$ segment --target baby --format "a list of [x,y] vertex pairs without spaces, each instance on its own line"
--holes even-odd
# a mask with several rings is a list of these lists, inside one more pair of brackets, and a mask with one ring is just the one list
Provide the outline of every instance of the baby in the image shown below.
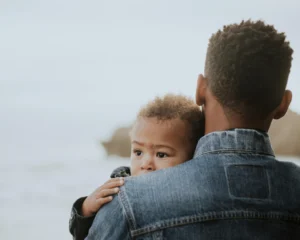
[[165,168],[172,167],[192,159],[196,145],[200,137],[204,136],[204,117],[198,106],[190,99],[181,95],[175,95],[169,94],[162,97],[157,97],[142,108],[138,114],[135,122],[130,133],[131,145],[131,163],[130,169],[125,167],[117,168],[121,171],[114,171],[111,177],[114,177],[95,190],[92,194],[85,198],[78,199],[73,206],[72,215],[70,222],[70,231],[75,239],[84,239],[87,235],[95,215],[103,205],[111,201],[114,195],[119,192],[119,187],[124,184],[124,178],[117,176],[136,176]]

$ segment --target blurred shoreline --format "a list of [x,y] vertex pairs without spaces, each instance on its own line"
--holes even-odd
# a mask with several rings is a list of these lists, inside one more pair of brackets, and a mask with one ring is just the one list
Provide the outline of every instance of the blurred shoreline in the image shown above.
[[[299,146],[300,138],[300,114],[297,113],[291,110],[289,110],[286,115],[282,118],[278,120],[273,121],[269,131],[270,140],[271,140],[272,147],[276,155],[288,156],[295,157],[300,157],[300,150]],[[109,141],[102,141],[101,144],[106,151],[108,156],[113,155],[124,157],[130,157],[130,143],[129,132],[132,126],[126,126],[115,129]]]

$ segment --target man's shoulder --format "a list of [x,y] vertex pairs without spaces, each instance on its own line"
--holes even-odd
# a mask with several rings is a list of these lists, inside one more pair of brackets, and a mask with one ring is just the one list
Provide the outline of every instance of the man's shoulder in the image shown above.
[[[222,163],[216,164],[218,161],[214,163],[205,157],[200,157],[174,167],[163,169],[150,173],[136,177],[130,177],[125,179],[125,185],[122,187],[119,195],[120,199],[124,206],[129,206],[136,211],[142,210],[143,208],[147,208],[151,211],[156,211],[158,213],[162,210],[167,213],[165,208],[170,208],[170,212],[174,208],[178,208],[180,204],[185,203],[186,207],[182,207],[179,209],[183,210],[196,199],[206,199],[207,195],[211,195],[210,190],[215,191],[223,186],[225,177],[223,173],[224,171]],[[212,179],[215,179],[223,184],[213,187],[212,184],[217,182]]]
[[200,156],[187,162],[171,168],[159,170],[154,172],[137,177],[129,177],[125,182],[123,192],[127,194],[131,204],[135,203],[139,204],[141,199],[145,205],[155,202],[166,203],[171,196],[175,203],[178,199],[178,203],[184,199],[188,202],[198,199],[205,201],[213,196],[216,199],[229,199],[234,186],[240,186],[242,182],[246,187],[236,191],[242,191],[250,186],[256,192],[255,186],[260,183],[258,187],[264,183],[269,192],[273,191],[275,188],[288,189],[296,196],[300,196],[300,167],[293,163],[279,161],[271,156],[256,155],[222,154],[209,154]]
[[194,174],[198,175],[202,174],[203,176],[208,174],[208,172],[204,170],[210,165],[214,165],[214,163],[207,161],[209,158],[201,156],[196,158],[195,158],[184,163],[173,167],[158,170],[153,172],[138,176],[126,178],[125,182],[129,183],[124,187],[129,189],[132,185],[135,189],[138,186],[148,185],[147,189],[152,188],[158,188],[164,185],[168,182],[169,187],[174,182],[180,181],[184,181],[184,179],[189,178]]
[[180,216],[187,216],[192,219],[196,216],[214,216],[217,212],[221,217],[224,211],[231,213],[237,209],[241,212],[247,211],[250,205],[256,211],[264,212],[270,208],[278,212],[296,212],[300,214],[300,210],[298,202],[300,198],[300,168],[292,163],[279,162],[272,157],[264,156],[256,156],[232,154],[209,154],[207,155],[198,157],[183,164],[170,168],[161,170],[138,177],[130,177],[125,180],[125,185],[122,187],[118,197],[127,218],[131,223],[132,229],[136,229],[137,226],[148,226],[152,224],[160,224],[162,219],[170,221],[176,219],[180,220]]

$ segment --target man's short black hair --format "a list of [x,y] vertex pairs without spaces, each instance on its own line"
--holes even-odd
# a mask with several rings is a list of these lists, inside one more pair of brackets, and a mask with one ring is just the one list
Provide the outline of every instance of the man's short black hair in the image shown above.
[[265,117],[273,111],[281,102],[286,87],[287,81],[290,71],[293,51],[288,41],[287,43],[285,33],[280,33],[271,25],[267,25],[262,21],[243,21],[239,24],[234,24],[225,26],[210,38],[207,53],[205,67],[205,76],[208,80],[208,87],[226,111],[237,113],[247,117],[256,116]]

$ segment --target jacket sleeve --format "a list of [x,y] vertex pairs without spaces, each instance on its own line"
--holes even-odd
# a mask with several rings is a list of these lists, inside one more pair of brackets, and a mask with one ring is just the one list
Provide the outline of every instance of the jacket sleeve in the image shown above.
[[71,216],[69,222],[69,230],[72,235],[74,240],[84,240],[87,235],[90,228],[91,227],[95,217],[95,215],[90,217],[85,217],[81,215],[81,211],[82,205],[86,197],[82,197],[77,200],[73,205],[71,212]]
[[132,240],[128,223],[121,205],[117,194],[112,201],[108,204],[104,205],[97,213],[91,228],[86,239],[87,240],[112,240],[110,239],[117,240]]

